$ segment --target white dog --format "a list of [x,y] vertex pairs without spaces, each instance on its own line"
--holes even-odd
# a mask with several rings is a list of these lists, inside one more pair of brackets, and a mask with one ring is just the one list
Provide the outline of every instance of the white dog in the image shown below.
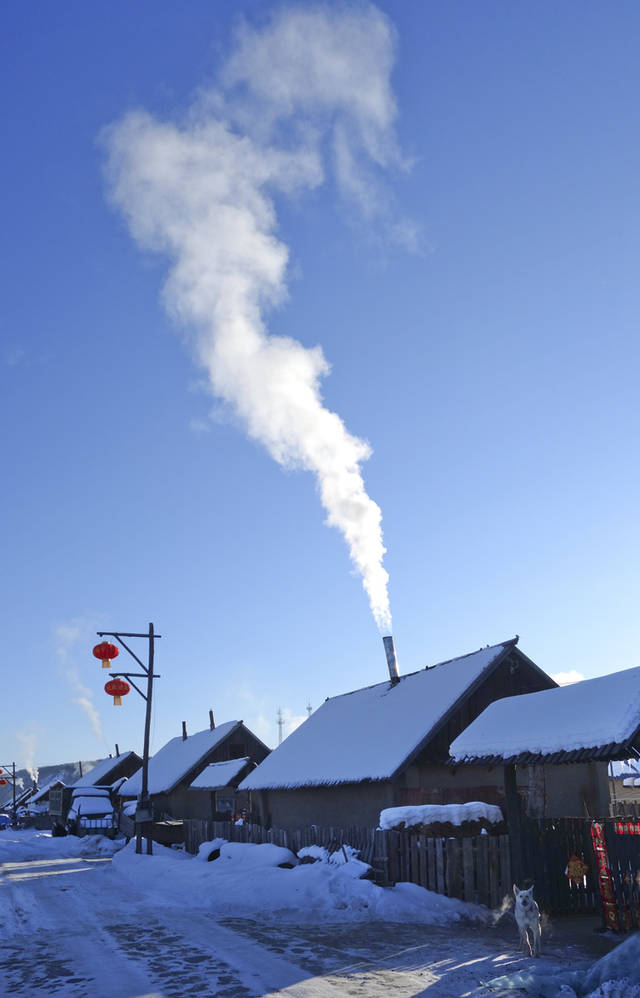
[[533,884],[528,890],[520,890],[514,883],[513,890],[515,897],[515,918],[519,930],[521,946],[523,950],[531,956],[540,956],[541,930],[541,924],[539,907],[533,898]]

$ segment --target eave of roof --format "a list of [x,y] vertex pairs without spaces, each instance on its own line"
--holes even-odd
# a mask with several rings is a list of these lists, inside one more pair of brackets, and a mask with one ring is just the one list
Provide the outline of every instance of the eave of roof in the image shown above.
[[530,765],[571,763],[595,761],[613,761],[624,760],[635,754],[640,748],[636,739],[630,742],[616,743],[579,749],[546,753],[533,753],[523,752],[509,756],[493,755],[476,756],[458,759],[449,759],[449,765],[453,768],[464,766],[484,766],[491,767],[513,765]]

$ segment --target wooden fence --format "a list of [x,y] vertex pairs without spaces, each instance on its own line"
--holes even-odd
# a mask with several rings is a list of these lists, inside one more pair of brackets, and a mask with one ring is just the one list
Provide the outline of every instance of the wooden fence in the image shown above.
[[499,906],[505,895],[511,891],[509,840],[507,835],[481,835],[462,838],[446,838],[400,832],[389,831],[381,834],[386,838],[387,880],[393,883],[408,881],[440,894],[491,907]]
[[[359,851],[360,858],[371,866],[376,883],[385,885],[409,881],[437,893],[495,908],[512,892],[512,843],[507,835],[484,835],[456,838],[356,827],[310,827],[294,830],[262,827],[254,824],[236,825],[226,822],[189,820],[184,820],[185,848],[191,853],[197,853],[200,844],[218,837],[233,841],[258,843],[267,842],[286,847],[296,853],[305,846],[318,845],[333,853],[347,844]],[[591,821],[580,818],[523,819],[520,838],[522,886],[535,882],[535,895],[544,911],[555,914],[595,913],[601,911],[598,868],[591,839]],[[579,882],[571,881],[567,875],[569,861],[576,856],[586,869]]]

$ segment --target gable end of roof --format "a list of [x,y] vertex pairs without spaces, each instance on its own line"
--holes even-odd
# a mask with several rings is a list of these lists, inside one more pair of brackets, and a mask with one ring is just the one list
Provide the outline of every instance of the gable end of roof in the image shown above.
[[[516,647],[520,636],[516,635],[515,637],[504,642],[498,643],[495,647],[502,645],[502,651],[478,674],[452,706],[443,714],[421,741],[419,745],[414,748],[392,774],[390,779],[395,780],[414,760],[438,734],[442,729],[457,712],[463,704],[486,680],[513,651],[515,652],[545,678],[551,681],[554,686],[558,685]],[[430,668],[438,668],[460,660],[454,658]]]

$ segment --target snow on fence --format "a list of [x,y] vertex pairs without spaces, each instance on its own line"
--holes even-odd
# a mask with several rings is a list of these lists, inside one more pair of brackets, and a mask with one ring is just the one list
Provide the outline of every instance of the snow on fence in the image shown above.
[[354,826],[341,828],[311,826],[306,828],[292,830],[273,828],[268,829],[256,824],[246,823],[239,825],[231,822],[190,819],[184,819],[185,849],[190,853],[196,854],[200,844],[218,837],[237,842],[270,843],[287,848],[296,853],[303,847],[314,845],[323,846],[331,853],[348,844],[358,850],[363,861],[375,867],[374,856],[376,849],[376,833],[374,829]]

